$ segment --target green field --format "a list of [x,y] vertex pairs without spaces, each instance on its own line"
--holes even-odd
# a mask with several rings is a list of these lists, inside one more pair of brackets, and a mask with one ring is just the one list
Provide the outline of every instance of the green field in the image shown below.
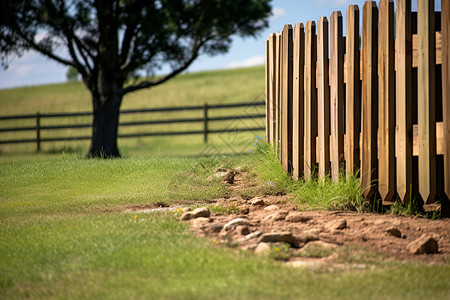
[[[217,145],[218,151],[205,148],[201,138],[182,137],[120,141],[123,158],[112,160],[83,159],[84,145],[50,145],[40,154],[33,153],[33,148],[3,149],[0,155],[0,299],[288,299],[447,299],[450,291],[450,265],[428,265],[420,263],[385,260],[371,254],[367,257],[349,257],[347,263],[356,265],[365,264],[364,268],[350,268],[342,270],[315,270],[287,267],[265,255],[259,256],[251,252],[228,248],[192,234],[186,223],[179,222],[171,210],[151,213],[136,213],[135,208],[165,205],[204,206],[212,200],[229,195],[227,187],[219,181],[208,182],[206,178],[213,173],[216,166],[223,166],[229,168],[246,165],[263,180],[274,180],[281,190],[285,189],[286,174],[282,172],[276,157],[267,157],[254,151],[238,155],[222,154],[229,146],[217,137],[209,145]],[[193,102],[235,102],[247,101],[263,87],[264,68],[257,68],[187,74],[148,93],[161,100],[154,103],[138,93],[133,103],[127,98],[123,107],[182,105]],[[77,82],[67,84],[0,91],[0,102],[9,114],[32,112],[36,110],[61,111],[66,108],[60,98],[72,94],[80,101],[67,101],[67,111],[88,109],[89,104]],[[170,94],[170,100],[163,101],[165,94]],[[234,91],[230,86],[240,88],[239,92]],[[193,93],[187,97],[182,91]],[[228,87],[221,86],[227,80]],[[31,101],[32,95],[38,97]]]

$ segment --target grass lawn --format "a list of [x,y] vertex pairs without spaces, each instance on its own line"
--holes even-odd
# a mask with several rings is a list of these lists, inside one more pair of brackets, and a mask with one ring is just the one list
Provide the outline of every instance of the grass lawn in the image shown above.
[[81,159],[74,155],[48,155],[40,158],[12,159],[0,163],[0,298],[7,299],[40,298],[66,298],[222,299],[446,299],[450,290],[450,266],[428,266],[415,263],[379,262],[372,268],[338,271],[310,271],[305,269],[286,267],[264,256],[256,256],[251,253],[226,248],[212,243],[207,239],[194,236],[185,223],[178,222],[171,212],[145,213],[124,212],[131,205],[148,205],[154,203],[174,204],[185,201],[194,206],[202,201],[220,197],[227,193],[226,187],[216,182],[207,183],[205,179],[217,165],[236,166],[248,161],[249,156],[224,156],[218,157],[172,156],[134,157],[107,161]]

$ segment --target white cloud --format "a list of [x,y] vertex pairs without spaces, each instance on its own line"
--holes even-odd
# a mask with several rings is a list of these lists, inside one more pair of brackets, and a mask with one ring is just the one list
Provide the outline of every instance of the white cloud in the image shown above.
[[271,19],[274,20],[278,19],[284,16],[286,12],[285,11],[283,8],[278,7],[274,7],[272,10],[272,12]]
[[248,67],[252,66],[263,65],[265,62],[265,56],[263,55],[256,55],[258,56],[253,56],[249,58],[242,61],[234,61],[228,64],[227,67],[228,68],[233,68]]

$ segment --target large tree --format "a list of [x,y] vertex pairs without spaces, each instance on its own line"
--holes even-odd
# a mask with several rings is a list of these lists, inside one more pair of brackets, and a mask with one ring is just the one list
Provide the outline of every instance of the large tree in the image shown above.
[[[119,110],[123,96],[130,92],[159,85],[187,69],[200,54],[212,55],[226,52],[231,45],[231,35],[253,36],[267,25],[267,19],[271,12],[270,0],[27,0],[0,1],[0,54],[3,67],[7,67],[12,57],[20,55],[25,51],[34,50],[64,65],[76,68],[81,75],[84,83],[91,93],[94,117],[91,144],[87,155],[95,157],[115,157],[120,156],[117,145]],[[164,66],[169,66],[170,71],[154,80],[148,79],[139,82],[127,83],[130,74],[134,74],[140,70],[154,71]]]

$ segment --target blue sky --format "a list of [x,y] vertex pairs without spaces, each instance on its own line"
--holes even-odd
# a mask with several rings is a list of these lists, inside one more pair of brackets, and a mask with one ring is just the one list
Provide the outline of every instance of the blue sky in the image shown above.
[[[227,54],[211,57],[203,56],[193,63],[187,72],[217,69],[232,68],[259,65],[264,64],[265,42],[270,33],[281,31],[285,24],[294,24],[298,22],[306,23],[309,19],[316,21],[322,16],[330,17],[332,12],[338,10],[342,12],[345,21],[345,15],[348,5],[355,4],[359,6],[361,16],[363,6],[365,1],[361,0],[276,0],[272,1],[273,10],[273,14],[269,21],[269,27],[265,30],[256,38],[249,38],[243,39],[238,37],[234,37],[232,46]],[[16,58],[12,62],[7,70],[0,69],[0,89],[22,86],[62,82],[66,80],[67,67],[54,62],[35,52],[30,52],[25,53],[21,58]],[[412,9],[416,11],[416,6],[417,0],[412,1]],[[436,0],[436,10],[440,10],[440,1]]]

